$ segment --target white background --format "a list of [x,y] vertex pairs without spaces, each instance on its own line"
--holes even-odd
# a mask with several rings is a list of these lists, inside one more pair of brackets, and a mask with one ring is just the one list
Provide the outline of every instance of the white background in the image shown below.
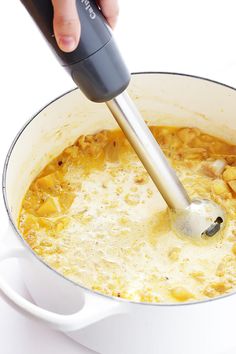
[[[198,75],[217,80],[236,87],[236,32],[235,1],[225,0],[161,0],[120,0],[121,11],[120,18],[115,34],[121,49],[131,71],[171,71]],[[19,0],[0,1],[0,104],[0,167],[1,171],[6,153],[12,140],[25,121],[44,105],[57,96],[74,87],[74,84],[57,62],[25,11]],[[49,330],[35,322],[20,316],[0,299],[0,354],[68,354],[91,353],[60,334]],[[7,236],[3,236],[7,225],[7,220],[1,196],[0,198],[0,249],[7,240]],[[26,293],[15,264],[2,272],[8,274],[17,288]]]

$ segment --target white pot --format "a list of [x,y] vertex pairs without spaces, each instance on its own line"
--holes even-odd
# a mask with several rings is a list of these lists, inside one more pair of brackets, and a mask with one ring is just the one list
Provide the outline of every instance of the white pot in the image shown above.
[[[36,256],[22,238],[17,229],[17,217],[22,199],[31,181],[51,158],[58,154],[81,134],[90,134],[100,130],[116,128],[116,124],[105,105],[92,103],[83,97],[79,90],[74,90],[57,99],[38,113],[33,119],[29,121],[17,136],[12,145],[7,156],[3,177],[3,193],[13,232],[18,240],[18,246],[0,255],[0,261],[16,256],[22,269],[22,276],[31,295],[37,305],[32,304],[15,292],[4,279],[0,279],[0,294],[20,312],[44,322],[48,326],[67,333],[71,338],[100,353],[110,354],[217,354],[234,347],[235,337],[235,328],[231,325],[236,317],[236,296],[233,294],[209,301],[187,304],[153,304],[135,303],[102,295],[84,288],[68,280],[50,268]],[[154,125],[196,126],[208,133],[224,138],[236,144],[236,91],[230,87],[204,79],[183,75],[167,73],[144,73],[133,76],[129,91],[147,121]]]

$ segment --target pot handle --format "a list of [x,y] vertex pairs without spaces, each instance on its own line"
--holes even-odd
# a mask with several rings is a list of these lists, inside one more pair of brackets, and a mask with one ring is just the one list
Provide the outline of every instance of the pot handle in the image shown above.
[[[126,313],[126,306],[120,302],[105,298],[99,298],[91,293],[85,291],[85,302],[83,308],[73,314],[68,315],[58,314],[44,309],[32,303],[19,294],[0,276],[0,294],[5,300],[5,301],[22,314],[26,315],[38,320],[51,328],[65,332],[75,331],[84,328],[101,320],[116,314]],[[22,248],[17,248],[0,253],[0,263],[11,258],[20,258],[25,257],[27,251]]]

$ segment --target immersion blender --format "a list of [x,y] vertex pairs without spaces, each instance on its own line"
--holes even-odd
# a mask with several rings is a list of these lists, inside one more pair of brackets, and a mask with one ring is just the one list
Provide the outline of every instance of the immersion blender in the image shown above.
[[122,58],[105,19],[94,0],[77,0],[76,4],[81,24],[81,35],[78,47],[72,53],[66,53],[60,50],[56,42],[53,30],[53,8],[50,0],[21,0],[24,5],[52,47],[62,65],[70,74],[73,80],[80,88],[87,98],[95,102],[105,102],[140,159],[151,178],[169,207],[173,228],[180,235],[197,240],[213,236],[223,227],[225,219],[224,211],[214,202],[207,200],[195,200],[191,201],[186,191],[174,171],[170,166],[164,154],[126,91],[130,81],[130,75]]

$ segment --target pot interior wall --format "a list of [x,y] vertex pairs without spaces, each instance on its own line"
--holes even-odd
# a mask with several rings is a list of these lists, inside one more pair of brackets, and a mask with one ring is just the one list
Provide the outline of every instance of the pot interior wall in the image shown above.
[[[11,153],[7,169],[6,182],[7,201],[14,221],[16,222],[22,199],[30,183],[47,163],[67,146],[73,143],[79,135],[94,133],[103,129],[114,129],[117,125],[104,104],[96,104],[89,101],[78,90],[74,90],[55,101],[44,109],[26,126],[17,140]],[[181,75],[165,74],[140,74],[133,76],[129,91],[147,122],[153,125],[196,126],[204,131],[227,140],[236,144],[236,91],[225,86],[201,79]]]

